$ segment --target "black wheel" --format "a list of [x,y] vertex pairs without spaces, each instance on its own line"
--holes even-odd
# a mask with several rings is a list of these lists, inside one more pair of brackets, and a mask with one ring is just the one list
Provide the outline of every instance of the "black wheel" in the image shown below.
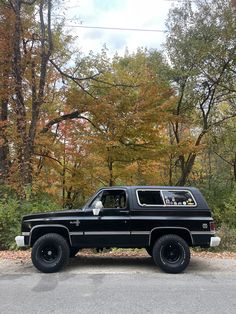
[[32,261],[35,267],[42,272],[46,273],[50,273],[55,272],[59,270],[68,262],[69,256],[69,246],[66,240],[61,235],[54,233],[50,233],[42,236],[35,242],[33,246],[31,255]]
[[148,254],[152,257],[153,252],[152,251],[152,247],[146,247],[146,250]]
[[159,238],[156,242],[153,248],[153,257],[155,264],[159,266],[162,270],[168,273],[179,273],[183,271],[188,265],[190,260],[190,252],[189,247],[185,240],[179,236],[172,234],[168,234],[170,235],[165,235]]
[[70,249],[70,253],[69,257],[72,258],[76,256],[76,255],[79,251],[79,249],[77,248],[71,247]]

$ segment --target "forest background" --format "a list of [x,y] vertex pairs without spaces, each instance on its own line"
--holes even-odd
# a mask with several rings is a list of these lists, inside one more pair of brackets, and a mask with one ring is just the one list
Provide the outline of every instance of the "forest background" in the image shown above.
[[236,250],[236,2],[232,0],[206,0],[184,1],[170,10],[166,24],[167,32],[166,42],[162,50],[140,48],[134,53],[126,52],[124,56],[115,55],[111,58],[105,48],[100,53],[80,54],[75,38],[64,29],[64,21],[57,22],[55,13],[64,1],[48,0],[0,0],[0,249],[14,248],[14,238],[19,232],[21,216],[30,212],[54,210],[60,208],[79,208],[100,186],[125,185],[164,185],[195,186],[200,188],[212,209],[223,240],[221,248]]

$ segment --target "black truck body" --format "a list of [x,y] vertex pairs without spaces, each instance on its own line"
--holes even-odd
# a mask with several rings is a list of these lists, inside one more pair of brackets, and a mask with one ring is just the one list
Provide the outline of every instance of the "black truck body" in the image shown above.
[[[128,248],[146,248],[149,254],[153,256],[154,262],[165,271],[175,273],[184,270],[188,264],[190,257],[189,247],[202,247],[206,248],[219,245],[221,239],[215,236],[215,225],[211,215],[211,211],[204,198],[198,189],[190,187],[129,186],[128,186],[116,187],[102,188],[88,201],[82,209],[41,213],[24,216],[22,220],[22,235],[15,238],[18,246],[32,246],[32,261],[39,270],[46,272],[58,271],[68,259],[68,255],[74,255],[79,249],[88,248],[96,248],[100,249],[109,247]],[[65,241],[62,245],[60,240]]]

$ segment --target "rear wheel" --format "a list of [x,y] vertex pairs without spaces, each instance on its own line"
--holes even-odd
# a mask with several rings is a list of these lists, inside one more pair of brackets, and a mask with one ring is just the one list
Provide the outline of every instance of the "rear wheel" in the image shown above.
[[65,238],[58,234],[54,233],[50,233],[42,236],[35,242],[33,246],[31,255],[32,261],[35,267],[42,272],[46,273],[50,273],[58,271],[68,262],[69,256],[69,246]]
[[155,244],[153,248],[153,258],[155,263],[164,271],[168,273],[179,273],[183,271],[188,265],[190,260],[190,252],[189,247],[185,240],[179,236],[172,234],[168,234],[170,235],[165,235],[158,239]]

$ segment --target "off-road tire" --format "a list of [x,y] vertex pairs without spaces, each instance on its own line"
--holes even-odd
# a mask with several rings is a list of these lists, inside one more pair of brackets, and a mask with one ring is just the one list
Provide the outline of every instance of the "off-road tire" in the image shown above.
[[39,271],[46,273],[50,273],[59,271],[68,261],[70,252],[68,243],[66,239],[62,236],[58,234],[54,233],[49,233],[44,235],[37,239],[33,246],[31,254],[31,258],[34,265]]
[[169,234],[161,237],[157,240],[153,247],[153,259],[156,265],[157,265],[164,271],[168,273],[179,273],[185,270],[189,263],[190,259],[190,250],[188,245],[184,239],[177,235],[173,234]]

